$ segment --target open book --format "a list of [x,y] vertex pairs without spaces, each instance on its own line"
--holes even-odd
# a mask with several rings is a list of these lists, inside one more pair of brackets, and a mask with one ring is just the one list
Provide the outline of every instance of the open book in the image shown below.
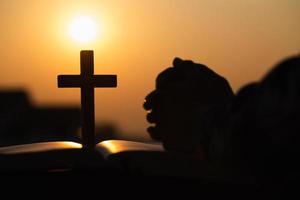
[[92,151],[83,149],[80,143],[62,141],[56,142],[47,142],[19,145],[4,147],[0,148],[0,172],[14,172],[68,170],[81,169],[85,170],[89,169],[98,170],[108,169],[107,168],[124,171],[128,173],[150,175],[183,177],[188,178],[209,177],[217,175],[208,165],[199,160],[187,156],[169,153],[163,150],[162,144],[156,143],[147,143],[119,140],[109,140],[98,143]]
[[[64,141],[58,141],[56,142],[43,142],[30,144],[16,145],[5,147],[0,147],[0,155],[7,155],[5,156],[11,155],[30,154],[46,152],[62,151],[69,150],[78,150],[82,149],[82,145],[80,143]],[[95,150],[105,158],[107,159],[110,155],[119,153],[123,152],[136,151],[134,152],[141,151],[157,151],[162,152],[164,150],[161,144],[156,143],[156,144],[136,142],[131,141],[119,140],[109,140],[98,143],[95,147]]]
[[46,142],[18,145],[9,146],[0,148],[0,172],[11,172],[33,170],[41,170],[39,171],[56,169],[85,168],[110,166],[111,167],[121,167],[121,165],[116,162],[116,158],[122,157],[122,159],[132,154],[134,156],[152,153],[164,154],[164,150],[161,144],[155,144],[138,142],[119,140],[109,140],[98,143],[93,150],[84,149],[80,143],[66,141]]

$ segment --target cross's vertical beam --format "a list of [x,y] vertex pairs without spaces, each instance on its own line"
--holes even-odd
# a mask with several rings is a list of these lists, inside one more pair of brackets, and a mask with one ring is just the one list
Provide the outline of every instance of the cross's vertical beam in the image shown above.
[[95,119],[94,96],[94,86],[90,85],[89,82],[94,73],[94,60],[93,51],[81,51],[80,53],[81,75],[83,79],[83,84],[81,90],[81,112],[82,134],[82,142],[84,147],[89,148],[94,148],[95,142]]
[[81,75],[85,78],[89,79],[93,74],[94,76],[94,58],[93,51],[91,50],[82,50],[80,53],[80,59]]

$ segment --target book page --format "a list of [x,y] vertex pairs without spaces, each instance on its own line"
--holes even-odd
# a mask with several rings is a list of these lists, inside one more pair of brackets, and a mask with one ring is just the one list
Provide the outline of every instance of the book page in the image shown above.
[[66,141],[59,141],[55,142],[44,142],[28,144],[18,145],[14,145],[0,148],[0,155],[7,155],[26,154],[39,153],[43,152],[54,151],[72,149],[81,149],[82,147],[82,145],[78,143]]
[[104,158],[106,158],[112,154],[115,154],[123,152],[130,152],[128,151],[135,152],[148,152],[152,151],[159,152],[163,152],[164,150],[162,144],[158,143],[157,144],[138,142],[129,141],[121,140],[109,140],[98,143],[95,148],[96,151],[103,155]]

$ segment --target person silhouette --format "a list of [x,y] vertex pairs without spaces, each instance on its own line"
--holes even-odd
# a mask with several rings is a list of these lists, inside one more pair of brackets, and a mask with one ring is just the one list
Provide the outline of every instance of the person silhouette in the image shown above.
[[204,65],[195,63],[191,61],[175,58],[172,67],[166,69],[157,76],[155,90],[146,96],[143,107],[148,111],[147,119],[152,125],[147,130],[152,138],[162,142],[166,151],[182,153],[191,155],[204,154],[206,161],[217,164],[235,166],[242,168],[247,168],[259,183],[266,182],[284,182],[285,177],[290,177],[290,174],[299,173],[298,156],[300,152],[300,102],[300,55],[286,59],[278,64],[260,81],[251,83],[241,88],[235,96],[227,80]]

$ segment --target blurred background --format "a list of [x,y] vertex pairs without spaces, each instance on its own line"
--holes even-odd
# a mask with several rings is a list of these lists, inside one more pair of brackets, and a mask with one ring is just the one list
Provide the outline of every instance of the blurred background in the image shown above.
[[[170,66],[175,56],[205,64],[228,79],[235,91],[245,83],[259,79],[273,66],[283,58],[299,53],[300,47],[300,1],[295,0],[152,0],[12,0],[0,0],[0,84],[2,108],[0,131],[2,135],[11,132],[12,127],[16,127],[16,119],[22,123],[30,117],[30,128],[21,126],[12,132],[20,133],[28,129],[30,134],[35,133],[55,134],[64,132],[68,137],[78,130],[78,122],[80,99],[80,89],[57,89],[57,74],[79,74],[79,52],[83,49],[94,50],[95,74],[118,74],[118,89],[96,89],[96,120],[99,128],[97,133],[110,132],[109,136],[103,136],[100,140],[109,138],[132,139],[145,142],[150,139],[146,132],[147,124],[142,106],[145,95],[154,89],[154,81],[158,73]],[[84,43],[72,39],[69,29],[73,19],[79,16],[89,16],[97,26],[95,39]],[[19,109],[26,110],[21,118]]]

